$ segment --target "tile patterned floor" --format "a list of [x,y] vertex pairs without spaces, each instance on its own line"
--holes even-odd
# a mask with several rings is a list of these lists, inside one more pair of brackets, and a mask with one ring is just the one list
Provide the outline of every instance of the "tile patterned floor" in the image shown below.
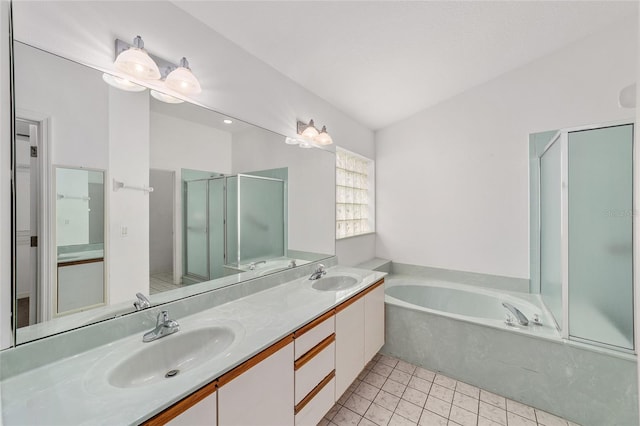
[[161,273],[155,274],[150,276],[150,295],[182,287],[178,285],[173,284],[173,277],[172,273],[168,272],[166,273]]
[[370,426],[561,426],[578,426],[575,424],[553,415],[442,375],[378,353],[317,426],[345,426],[349,425]]

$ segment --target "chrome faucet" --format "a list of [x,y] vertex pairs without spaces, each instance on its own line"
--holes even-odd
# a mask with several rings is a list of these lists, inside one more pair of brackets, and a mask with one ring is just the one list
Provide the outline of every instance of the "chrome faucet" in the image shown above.
[[152,305],[151,304],[148,298],[141,293],[136,293],[136,296],[137,300],[132,305],[136,308],[136,312],[150,307]]
[[179,331],[179,324],[174,320],[169,319],[168,311],[164,310],[158,314],[157,319],[156,325],[154,329],[148,332],[143,335],[143,342],[150,342],[169,335]]
[[315,280],[319,279],[326,274],[325,266],[323,264],[319,264],[316,270],[309,278],[309,280]]
[[294,259],[293,259],[289,261],[287,268],[293,268],[297,266],[296,264],[296,260]]
[[249,265],[249,269],[253,271],[254,269],[255,271],[256,266],[262,263],[265,264],[268,262],[265,260],[259,260],[261,261],[251,262]]
[[529,323],[529,321],[525,315],[518,309],[514,306],[509,303],[505,302],[502,302],[503,307],[504,307],[510,311],[517,319],[520,325],[527,326]]

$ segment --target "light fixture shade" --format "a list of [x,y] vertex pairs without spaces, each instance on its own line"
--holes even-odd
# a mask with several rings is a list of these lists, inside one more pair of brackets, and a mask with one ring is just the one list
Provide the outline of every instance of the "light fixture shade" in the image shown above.
[[333,143],[331,136],[327,133],[326,126],[323,126],[322,129],[318,135],[314,138],[314,142],[318,145],[329,145]]
[[180,66],[171,72],[167,77],[164,84],[171,89],[188,96],[201,93],[202,90],[199,82],[190,69],[185,57],[181,59]]
[[128,49],[121,52],[117,57],[114,64],[116,69],[134,77],[145,80],[157,80],[161,78],[161,74],[157,65],[144,49],[144,44],[141,37],[137,36],[134,40],[133,46]]
[[285,137],[285,143],[289,145],[296,145],[300,143],[300,141],[294,138],[290,137]]
[[309,139],[313,139],[319,135],[318,131],[315,127],[313,119],[311,119],[308,125],[304,129],[301,134],[303,136]]
[[133,92],[141,92],[146,90],[147,88],[138,84],[132,82],[126,79],[112,75],[104,72],[102,77],[105,82],[113,87],[117,88],[121,90]]
[[176,104],[183,103],[184,101],[180,99],[155,90],[151,90],[150,92],[151,96],[160,101],[171,104]]

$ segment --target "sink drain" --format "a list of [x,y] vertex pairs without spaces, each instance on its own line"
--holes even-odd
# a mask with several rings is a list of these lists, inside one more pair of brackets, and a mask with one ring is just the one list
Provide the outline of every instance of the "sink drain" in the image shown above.
[[179,372],[181,370],[174,369],[169,371],[165,374],[165,378],[170,378],[176,376]]

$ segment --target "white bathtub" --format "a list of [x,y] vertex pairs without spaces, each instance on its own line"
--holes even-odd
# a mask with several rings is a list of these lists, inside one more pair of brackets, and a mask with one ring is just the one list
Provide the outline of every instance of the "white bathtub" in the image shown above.
[[[586,426],[619,425],[638,425],[638,407],[635,357],[562,339],[556,329],[551,316],[536,295],[503,291],[425,278],[399,275],[385,276],[385,344],[380,352],[444,374],[470,384],[575,421]],[[544,325],[508,326],[504,320],[508,311],[502,305],[503,301],[513,304],[530,319],[537,313]]]
[[[420,310],[462,320],[499,328],[512,330],[524,333],[529,333],[537,336],[558,339],[560,335],[550,314],[536,295],[522,294],[501,291],[444,281],[426,280],[411,277],[391,276],[385,279],[386,289],[385,302],[408,308]],[[502,304],[504,302],[513,305],[529,319],[529,326],[521,326],[516,319]],[[509,313],[513,320],[512,325],[507,325],[505,320]],[[534,324],[533,319],[537,315],[542,325]]]

